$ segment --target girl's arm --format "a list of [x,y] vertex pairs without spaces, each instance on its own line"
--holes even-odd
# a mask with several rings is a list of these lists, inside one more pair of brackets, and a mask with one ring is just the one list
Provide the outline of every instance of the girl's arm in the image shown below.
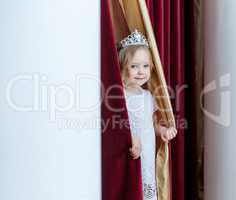
[[133,136],[132,134],[132,146],[129,150],[131,155],[133,158],[134,159],[136,159],[140,157],[141,153],[141,142],[138,136]]
[[161,137],[161,139],[165,142],[167,142],[175,137],[177,133],[177,130],[173,127],[168,128],[164,125],[159,124],[157,118],[157,113],[154,113],[153,116],[154,126],[156,135]]

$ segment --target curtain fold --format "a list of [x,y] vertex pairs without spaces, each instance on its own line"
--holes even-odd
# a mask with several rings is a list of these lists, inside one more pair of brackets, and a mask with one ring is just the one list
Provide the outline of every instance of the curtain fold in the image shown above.
[[184,166],[185,168],[184,161],[184,134],[185,130],[182,123],[185,119],[185,77],[185,56],[185,49],[184,32],[185,28],[184,19],[184,0],[177,0],[173,1],[169,0],[146,0],[149,7],[151,17],[157,42],[159,49],[160,55],[168,85],[170,89],[169,90],[170,96],[172,96],[172,104],[174,108],[174,112],[176,117],[176,123],[178,130],[178,134],[176,138],[170,143],[171,155],[170,154],[171,163],[170,161],[171,177],[172,199],[177,200],[184,200]]
[[115,111],[114,109],[110,109],[112,106],[117,109],[125,108],[125,102],[124,98],[119,99],[111,97],[124,96],[122,88],[122,84],[120,76],[120,72],[118,66],[117,53],[114,34],[112,27],[112,22],[109,10],[110,5],[108,0],[102,0],[101,3],[101,78],[103,89],[101,93],[102,102],[101,109],[102,124],[101,122],[102,142],[102,200],[142,200],[141,166],[140,164],[140,160],[135,161],[130,158],[128,152],[131,145],[131,137],[129,129],[126,125],[121,126],[113,121],[115,120],[124,121],[124,124],[128,119],[128,114],[124,109],[120,111]]
[[[204,81],[203,79],[204,75],[203,54],[204,56],[203,45],[203,0],[192,0],[186,2],[185,20],[186,28],[186,67],[186,74],[189,74],[186,77],[186,82],[189,87],[186,94],[186,115],[189,123],[189,127],[187,130],[185,140],[186,140],[185,144],[188,151],[185,151],[186,162],[186,181],[185,191],[186,199],[190,199],[203,200],[204,198],[203,191],[204,193],[203,182],[203,166],[204,142],[203,129],[204,131],[203,114],[200,105],[200,94],[203,87]],[[191,102],[187,100],[191,100]]]

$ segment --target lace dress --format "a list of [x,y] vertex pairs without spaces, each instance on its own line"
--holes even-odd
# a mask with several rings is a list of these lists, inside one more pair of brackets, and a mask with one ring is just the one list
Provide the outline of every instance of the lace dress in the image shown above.
[[153,97],[151,93],[147,90],[142,89],[142,91],[138,94],[134,94],[129,92],[125,90],[126,105],[127,107],[130,125],[131,131],[132,134],[137,136],[140,138],[142,147],[141,158],[142,180],[143,188],[144,200],[157,200],[157,194],[155,174],[155,133],[153,123],[153,113],[158,109]]

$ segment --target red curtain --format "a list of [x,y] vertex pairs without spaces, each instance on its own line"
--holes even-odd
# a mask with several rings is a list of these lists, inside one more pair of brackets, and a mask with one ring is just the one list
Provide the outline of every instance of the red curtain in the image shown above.
[[185,49],[185,56],[186,70],[187,75],[185,80],[189,88],[185,94],[187,100],[185,104],[186,113],[186,117],[188,120],[188,128],[185,135],[185,145],[187,149],[185,152],[185,198],[188,199],[204,200],[204,173],[203,168],[204,162],[204,136],[203,132],[204,128],[204,115],[201,108],[200,98],[202,91],[204,87],[204,53],[203,22],[204,14],[203,12],[204,0],[192,0],[190,1],[186,1],[185,6]]
[[163,66],[165,75],[169,89],[169,92],[172,97],[172,104],[174,109],[174,113],[176,118],[178,133],[177,137],[172,141],[170,145],[171,153],[171,158],[170,167],[172,172],[171,175],[172,185],[171,183],[172,191],[172,200],[184,200],[184,135],[185,129],[187,125],[187,121],[185,121],[185,108],[184,110],[185,105],[184,100],[185,89],[184,71],[185,73],[184,56],[185,52],[184,47],[185,47],[184,40],[185,25],[184,24],[184,0],[146,0],[149,11],[150,16],[156,37],[161,59]]
[[131,134],[127,126],[120,127],[119,125],[114,125],[116,119],[127,121],[128,115],[126,111],[116,112],[109,108],[112,106],[118,109],[126,107],[124,98],[120,99],[112,98],[108,98],[114,96],[123,96],[123,92],[121,88],[122,84],[121,83],[120,74],[118,66],[117,53],[112,25],[111,16],[109,12],[109,0],[102,0],[101,3],[101,78],[103,87],[102,94],[102,104],[101,108],[102,128],[102,200],[142,200],[141,170],[140,159],[138,162],[130,158],[128,152],[131,145]]
[[[167,82],[170,88],[170,94],[172,97],[172,103],[175,113],[178,130],[178,136],[170,143],[171,155],[171,162],[170,162],[172,186],[172,200],[184,200],[184,120],[184,41],[184,5],[183,0],[146,0],[153,26]],[[122,119],[127,119],[127,115],[126,111],[115,113],[108,109],[107,104],[112,104],[119,108],[125,105],[124,99],[103,99],[101,111],[102,123],[102,154],[102,200],[142,200],[142,195],[140,173],[140,162],[136,162],[129,158],[127,153],[131,143],[129,129],[120,129],[120,127],[113,127],[111,123],[106,129],[103,125],[108,122],[114,115],[118,115]],[[101,0],[101,7],[101,79],[104,87],[103,94],[109,91],[109,86],[116,84],[121,86],[121,82],[118,67],[117,55],[112,27],[111,17],[109,11],[109,0]],[[115,95],[123,95],[122,90],[118,87],[111,90],[109,93]]]

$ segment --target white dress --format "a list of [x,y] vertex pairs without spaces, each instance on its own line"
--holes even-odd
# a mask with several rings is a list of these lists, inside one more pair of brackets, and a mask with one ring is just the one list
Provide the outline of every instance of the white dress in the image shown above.
[[124,92],[126,100],[126,104],[128,112],[130,126],[131,130],[131,134],[139,137],[141,141],[141,145],[142,150],[141,155],[142,180],[143,188],[144,200],[157,200],[157,195],[155,169],[155,134],[153,122],[153,113],[158,109],[153,97],[150,91],[142,89],[142,91],[138,94],[134,94],[129,92],[125,90]]

